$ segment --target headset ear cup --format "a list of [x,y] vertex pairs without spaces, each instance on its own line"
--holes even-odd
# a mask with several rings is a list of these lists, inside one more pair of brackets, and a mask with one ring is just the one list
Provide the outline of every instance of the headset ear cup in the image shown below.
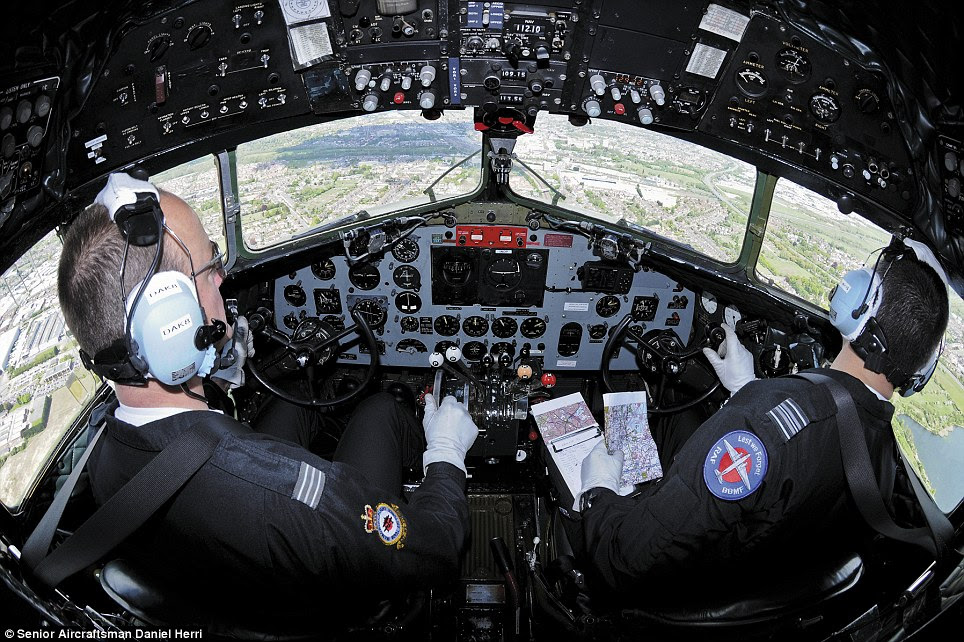
[[838,329],[848,342],[855,340],[863,330],[868,319],[876,313],[880,302],[880,278],[867,267],[847,272],[831,292],[830,309],[830,319],[833,326]]

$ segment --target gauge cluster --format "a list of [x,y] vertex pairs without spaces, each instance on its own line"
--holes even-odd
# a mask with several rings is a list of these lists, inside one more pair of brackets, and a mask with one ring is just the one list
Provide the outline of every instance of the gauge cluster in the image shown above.
[[[684,343],[690,339],[698,296],[662,273],[645,270],[636,273],[622,265],[600,263],[581,237],[549,231],[491,225],[468,228],[423,227],[374,260],[350,265],[335,245],[309,265],[276,280],[273,294],[276,328],[289,334],[303,318],[316,317],[338,329],[350,323],[349,312],[356,306],[376,334],[383,365],[405,367],[427,367],[429,353],[452,344],[460,345],[464,359],[476,363],[486,354],[509,353],[514,356],[524,349],[554,370],[597,370],[601,362],[602,349],[611,329],[629,313],[636,331],[671,328]],[[622,349],[612,361],[613,370],[636,370],[634,356]],[[369,357],[354,346],[339,357],[343,363],[367,363]],[[588,278],[610,271],[619,278]]]

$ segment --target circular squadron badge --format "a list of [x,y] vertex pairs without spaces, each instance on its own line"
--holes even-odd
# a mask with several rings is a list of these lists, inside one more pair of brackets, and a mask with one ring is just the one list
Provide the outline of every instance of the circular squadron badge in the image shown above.
[[747,431],[738,430],[725,434],[710,448],[704,463],[704,480],[710,492],[720,499],[731,501],[739,500],[751,494],[761,486],[768,467],[768,456],[762,441],[755,435]]

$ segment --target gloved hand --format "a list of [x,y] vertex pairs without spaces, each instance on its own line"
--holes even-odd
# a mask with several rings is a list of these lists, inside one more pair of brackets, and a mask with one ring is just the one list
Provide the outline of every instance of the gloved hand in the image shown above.
[[235,323],[233,339],[227,342],[222,349],[222,360],[233,351],[235,354],[234,363],[223,369],[219,369],[211,375],[213,379],[217,379],[226,384],[227,389],[237,388],[243,385],[245,380],[243,367],[247,359],[255,354],[253,333],[250,332],[247,319],[243,316],[238,316]]
[[731,394],[735,394],[738,390],[751,381],[756,379],[752,355],[742,344],[736,335],[734,328],[725,322],[723,326],[726,337],[718,354],[709,348],[703,348],[703,353],[716,372],[722,384]]
[[624,454],[622,450],[618,450],[613,454],[609,454],[604,440],[600,439],[596,446],[591,450],[583,460],[581,470],[581,494],[593,488],[606,488],[616,493],[620,493],[620,482],[624,460]]
[[423,466],[426,470],[429,464],[437,462],[447,462],[467,473],[464,461],[467,452],[474,442],[478,434],[478,430],[467,410],[452,396],[445,397],[440,407],[433,395],[426,394],[423,424],[427,445],[423,458]]

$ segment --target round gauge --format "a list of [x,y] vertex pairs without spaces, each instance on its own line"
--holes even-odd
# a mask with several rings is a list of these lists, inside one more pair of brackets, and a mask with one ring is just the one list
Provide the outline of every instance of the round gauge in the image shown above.
[[704,293],[701,297],[701,304],[704,310],[709,314],[715,314],[718,309],[718,302],[715,296],[709,293]]
[[768,80],[765,74],[761,70],[747,66],[739,68],[735,75],[735,79],[738,89],[747,96],[753,98],[759,98],[766,94],[768,86]]
[[511,290],[518,286],[522,279],[522,271],[521,266],[517,260],[513,258],[503,258],[495,261],[487,267],[485,274],[486,278],[493,287],[500,290]]
[[443,315],[435,319],[434,324],[434,328],[436,333],[443,336],[452,336],[458,333],[460,326],[459,321],[455,316],[449,315]]
[[471,337],[479,337],[484,335],[488,331],[489,325],[488,321],[483,316],[471,316],[464,320],[462,327],[464,333]]
[[394,258],[401,262],[408,263],[416,260],[419,255],[419,246],[417,242],[409,237],[398,242],[393,248],[391,252]]
[[283,323],[288,329],[293,330],[296,328],[299,322],[298,317],[293,313],[288,313],[283,319]]
[[727,306],[724,310],[724,321],[733,327],[735,327],[737,322],[741,320],[742,316],[739,310],[734,306]]
[[813,95],[810,100],[809,105],[810,111],[818,121],[825,123],[833,123],[839,118],[841,110],[837,100],[833,95],[826,93],[820,92]]
[[588,327],[588,332],[590,339],[595,340],[599,340],[606,336],[607,328],[607,324],[595,324]]
[[339,332],[345,329],[344,320],[342,317],[335,315],[328,315],[321,320],[328,325],[337,332]]
[[596,311],[598,315],[604,318],[612,317],[614,315],[620,310],[620,302],[618,297],[613,295],[608,295],[598,300],[596,307]]
[[496,319],[492,323],[492,332],[496,337],[503,338],[507,338],[513,336],[516,332],[518,328],[518,325],[514,318],[502,316]]
[[395,269],[393,273],[393,282],[399,287],[405,289],[419,289],[421,286],[421,275],[417,269],[408,265],[404,265]]
[[334,314],[342,312],[342,306],[340,296],[340,292],[335,288],[329,289],[314,289],[314,296],[316,313],[320,315],[325,314]]
[[349,281],[356,287],[362,290],[371,290],[377,287],[380,281],[380,274],[377,268],[371,264],[358,264],[350,268],[349,273]]
[[306,302],[307,299],[305,291],[298,284],[293,284],[285,287],[283,294],[286,301],[290,304],[297,307],[303,306]]
[[395,305],[398,310],[405,314],[415,314],[420,310],[422,303],[420,298],[417,294],[410,292],[402,292],[395,297]]
[[812,69],[810,61],[803,53],[791,48],[784,48],[778,52],[776,62],[778,67],[787,79],[796,84],[804,82],[809,79]]
[[469,361],[478,361],[486,352],[486,346],[482,343],[477,341],[473,341],[465,344],[462,348],[462,353],[464,358]]
[[380,328],[387,320],[387,312],[375,299],[362,299],[356,304],[355,308],[370,328],[375,329]]
[[493,344],[490,350],[490,354],[496,355],[507,354],[514,357],[515,351],[515,347],[511,343],[505,342],[498,342]]
[[523,321],[520,326],[521,333],[524,337],[532,339],[540,337],[544,334],[547,328],[546,322],[542,318],[532,317]]
[[336,274],[336,267],[333,261],[329,258],[325,258],[320,261],[311,264],[311,271],[315,277],[321,280],[330,280],[334,278]]
[[404,316],[400,321],[400,326],[403,332],[417,332],[420,326],[419,321],[416,317],[410,316]]

